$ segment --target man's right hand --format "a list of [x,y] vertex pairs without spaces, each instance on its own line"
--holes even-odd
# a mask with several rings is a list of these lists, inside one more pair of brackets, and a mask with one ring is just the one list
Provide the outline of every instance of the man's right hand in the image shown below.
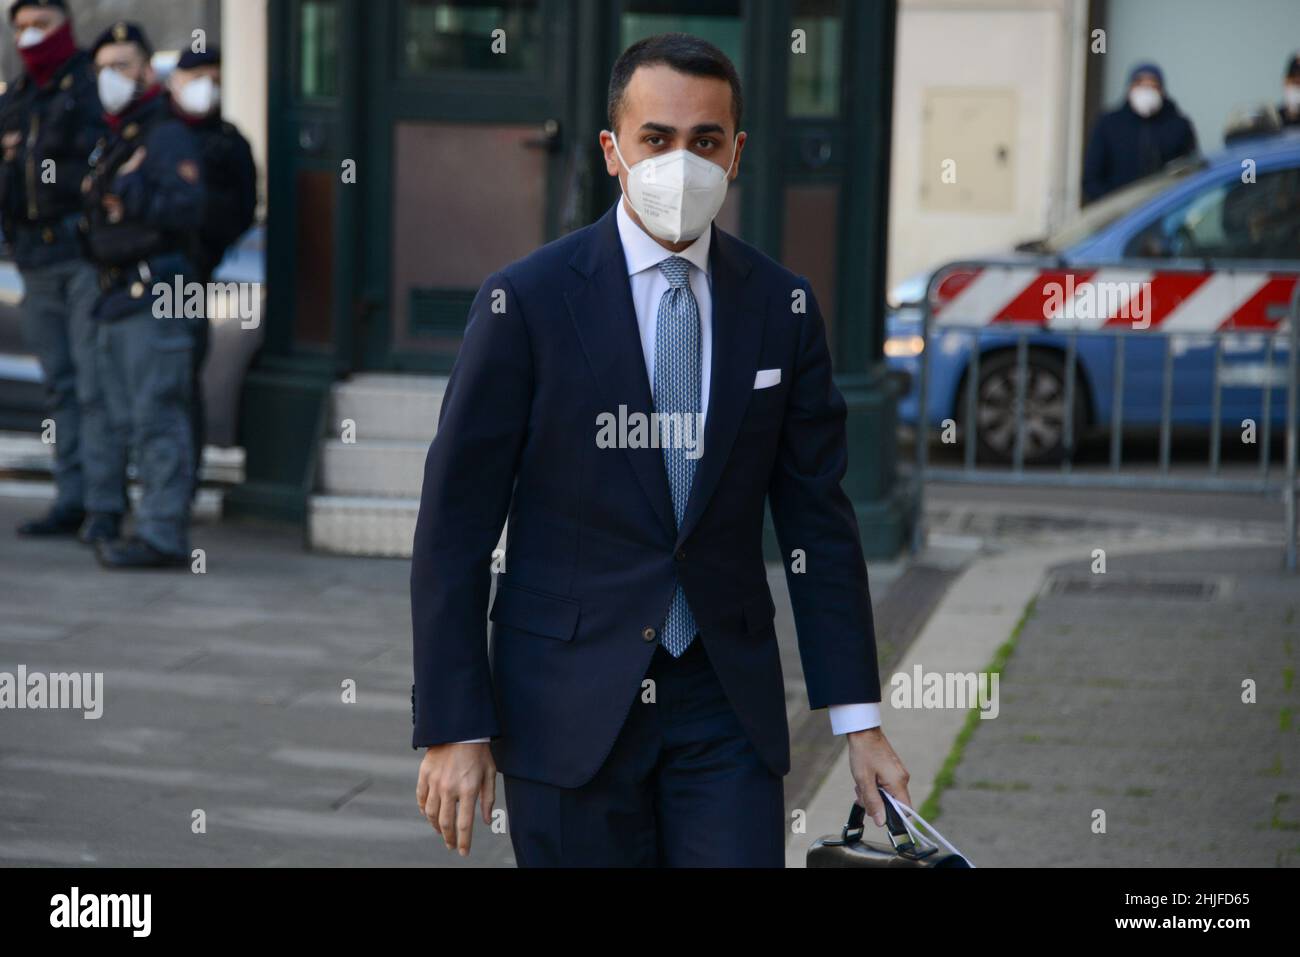
[[417,789],[417,801],[421,811],[444,840],[448,849],[458,850],[462,857],[469,855],[475,803],[480,803],[484,826],[490,826],[492,809],[495,798],[496,768],[487,742],[429,746],[420,766]]
[[0,146],[3,150],[3,154],[5,162],[11,162],[16,158],[18,146],[23,142],[23,133],[20,131],[10,131],[4,133],[2,138],[0,138]]

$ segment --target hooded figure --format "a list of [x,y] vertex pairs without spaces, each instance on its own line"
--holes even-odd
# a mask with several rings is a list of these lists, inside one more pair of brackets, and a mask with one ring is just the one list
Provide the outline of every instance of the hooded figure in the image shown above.
[[1163,75],[1157,65],[1143,62],[1130,71],[1126,101],[1123,106],[1102,116],[1096,125],[1085,154],[1082,185],[1084,201],[1091,202],[1125,185],[1158,171],[1169,161],[1195,152],[1197,148],[1196,134],[1190,121],[1165,93]]
[[1278,108],[1282,127],[1287,128],[1300,127],[1300,51],[1296,51],[1289,60],[1284,74],[1283,89],[1283,99]]

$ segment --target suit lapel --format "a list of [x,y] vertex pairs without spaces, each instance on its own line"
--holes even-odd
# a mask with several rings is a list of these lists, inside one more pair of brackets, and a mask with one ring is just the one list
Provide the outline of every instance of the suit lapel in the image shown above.
[[710,394],[702,455],[698,462],[677,544],[683,543],[698,522],[717,486],[752,392],[755,370],[762,341],[762,305],[752,282],[747,281],[752,266],[733,239],[714,226],[710,249],[713,329]]
[[[648,417],[653,410],[653,400],[644,361],[642,345],[615,216],[615,206],[595,226],[587,243],[576,253],[569,264],[588,280],[565,294],[584,352],[603,394],[607,411],[618,417],[620,405],[626,407],[628,416],[640,412]],[[648,446],[641,448],[623,448],[642,488],[667,531],[675,535],[676,527],[662,449]],[[590,424],[594,436],[595,422]]]

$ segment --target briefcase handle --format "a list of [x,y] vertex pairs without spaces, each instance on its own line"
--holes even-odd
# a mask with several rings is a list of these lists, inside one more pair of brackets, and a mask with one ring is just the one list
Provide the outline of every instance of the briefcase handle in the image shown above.
[[[885,809],[886,829],[890,840],[896,852],[901,856],[916,860],[922,859],[937,851],[937,847],[922,848],[914,841],[911,833],[890,800],[884,796],[884,790],[879,788]],[[841,839],[843,844],[850,845],[859,843],[863,837],[866,812],[860,803],[855,801],[852,805],[848,820],[842,831]]]

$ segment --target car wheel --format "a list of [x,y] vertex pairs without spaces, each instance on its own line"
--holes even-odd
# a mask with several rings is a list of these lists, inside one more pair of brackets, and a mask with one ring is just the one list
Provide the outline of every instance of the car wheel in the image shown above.
[[[1065,364],[1060,356],[1044,350],[1029,350],[1026,363],[1024,461],[1028,465],[1058,463],[1065,457]],[[1007,350],[990,355],[981,362],[977,399],[977,437],[979,458],[1000,463],[1013,462],[1016,437],[1015,402],[1019,375],[1015,350]],[[1076,444],[1087,421],[1082,379],[1076,368],[1075,391],[1073,398],[1074,438]],[[958,400],[960,411],[964,412],[964,384]]]

